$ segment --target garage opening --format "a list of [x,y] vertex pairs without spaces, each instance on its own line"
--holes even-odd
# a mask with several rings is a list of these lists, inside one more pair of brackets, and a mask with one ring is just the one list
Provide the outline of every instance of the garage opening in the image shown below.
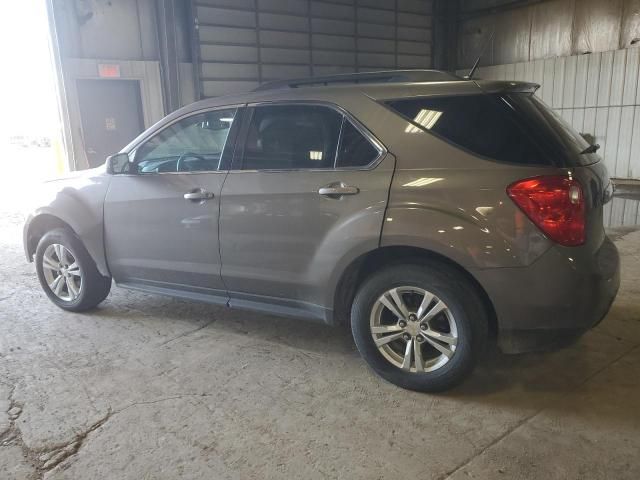
[[2,63],[5,67],[0,78],[0,103],[2,107],[0,118],[0,148],[2,152],[2,173],[0,177],[0,196],[15,199],[16,192],[21,192],[44,179],[63,173],[66,167],[57,97],[54,65],[52,57],[46,2],[5,2],[0,7],[0,43],[2,50]]

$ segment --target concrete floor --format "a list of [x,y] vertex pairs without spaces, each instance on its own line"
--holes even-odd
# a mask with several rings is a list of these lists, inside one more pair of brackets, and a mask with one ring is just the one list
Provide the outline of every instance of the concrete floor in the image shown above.
[[640,479],[640,231],[618,232],[617,243],[623,255],[623,287],[606,321],[571,348],[553,353],[509,357],[491,353],[469,381],[451,393],[434,396],[400,390],[373,375],[360,358],[347,331],[115,289],[97,312],[70,315],[54,307],[39,289],[32,264],[25,263],[20,242],[21,214],[11,207],[16,197],[0,200],[0,254],[0,479],[235,479],[304,478],[381,479],[388,478],[463,479],[527,478]]

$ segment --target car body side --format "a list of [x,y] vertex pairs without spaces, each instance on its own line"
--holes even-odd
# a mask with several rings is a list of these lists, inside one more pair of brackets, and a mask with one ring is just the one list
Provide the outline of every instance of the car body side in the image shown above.
[[73,173],[62,178],[43,183],[31,200],[33,207],[26,219],[23,231],[23,243],[28,261],[32,262],[39,239],[48,231],[55,228],[66,227],[70,229],[81,239],[102,275],[109,276],[109,269],[105,256],[104,241],[103,204],[111,177],[106,172],[106,167],[101,167]]
[[[536,322],[540,314],[548,315],[555,301],[564,313],[575,300],[552,296],[544,301],[534,301],[531,296],[549,292],[547,286],[531,286],[532,281],[541,280],[561,262],[581,260],[590,265],[598,258],[584,249],[563,249],[554,245],[506,195],[506,186],[517,180],[545,174],[572,173],[568,170],[551,167],[509,165],[474,156],[423,130],[412,128],[410,123],[383,105],[382,100],[415,96],[476,94],[493,89],[509,88],[515,84],[461,81],[426,84],[383,85],[298,89],[252,93],[242,97],[231,97],[203,101],[175,112],[145,132],[122,151],[128,153],[168,124],[204,109],[255,102],[316,102],[340,106],[361,123],[388,151],[376,168],[390,169],[386,198],[382,204],[373,202],[367,212],[353,212],[353,221],[336,223],[308,264],[308,271],[300,273],[310,285],[295,300],[300,304],[309,304],[309,318],[331,323],[339,321],[340,302],[348,302],[352,293],[345,293],[345,279],[357,278],[357,271],[367,259],[384,250],[435,256],[449,262],[473,278],[487,299],[500,331],[552,328],[553,321]],[[45,225],[57,219],[67,225],[81,238],[102,274],[109,274],[104,242],[102,207],[111,176],[102,168],[47,184],[48,196],[27,220],[24,236],[27,259],[32,260],[37,236]],[[574,265],[564,269],[554,285],[578,282],[587,295],[596,291],[591,268]],[[602,278],[615,297],[617,253],[613,255],[605,237],[601,234],[594,248],[606,250],[610,265]],[[510,340],[502,343],[505,350],[517,351],[529,349],[521,343]],[[290,284],[280,299],[274,298],[270,302],[287,304],[285,294],[300,289]],[[587,328],[592,321],[559,326]],[[304,316],[304,309],[290,310],[297,316]],[[598,315],[609,307],[597,304]],[[521,309],[515,298],[523,300]],[[288,313],[283,308],[273,312]]]

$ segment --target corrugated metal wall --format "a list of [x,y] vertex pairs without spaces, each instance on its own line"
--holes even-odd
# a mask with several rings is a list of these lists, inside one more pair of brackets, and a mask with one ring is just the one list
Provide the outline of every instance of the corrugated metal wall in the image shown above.
[[[158,41],[158,14],[156,0],[89,0],[77,1],[53,0],[52,5],[56,13],[58,41],[61,55],[66,58],[86,58],[110,60],[159,60]],[[176,35],[176,48],[179,61],[190,62],[190,52],[188,40],[186,9],[178,0],[176,11],[179,20],[175,23]]]
[[[639,85],[640,49],[625,49],[587,55],[564,57],[480,68],[477,77],[485,79],[531,81],[543,85],[537,94],[558,112],[579,132],[592,134],[602,147],[600,153],[612,177],[640,179],[640,90]],[[611,225],[635,224],[640,222],[637,202],[618,199],[608,207],[607,218]]]
[[197,44],[199,48],[201,96],[206,97],[251,90],[264,81],[285,78],[348,72],[400,68],[430,68],[432,45],[432,0],[197,0],[194,7],[197,25]]
[[472,65],[495,31],[495,35],[483,59],[483,64],[506,64],[555,57],[607,51],[632,47],[640,42],[640,0],[533,0],[517,2],[510,0],[460,0],[460,7],[458,27],[458,69]]
[[[539,94],[580,132],[593,134],[602,146],[601,153],[613,178],[640,179],[640,89],[638,85],[640,47],[640,0],[524,0],[518,3],[511,0],[459,0],[457,66],[464,74],[487,45],[481,65],[498,65],[479,69],[481,78],[533,81],[542,85]],[[608,226],[640,224],[639,201],[616,197],[606,208],[605,221]],[[496,36],[489,42],[493,31]]]
[[613,200],[605,206],[604,215],[604,225],[607,227],[616,227],[635,226],[640,225],[640,202],[635,198],[627,198],[619,196],[614,196]]

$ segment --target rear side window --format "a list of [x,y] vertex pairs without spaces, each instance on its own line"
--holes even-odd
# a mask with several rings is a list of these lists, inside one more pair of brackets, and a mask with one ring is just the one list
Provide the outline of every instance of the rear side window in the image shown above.
[[448,97],[416,98],[387,102],[391,108],[414,124],[408,127],[407,131],[427,130],[448,141],[477,155],[502,162],[531,165],[550,165],[550,159],[535,144],[518,118],[517,114],[504,99],[498,95],[479,95]]
[[271,169],[284,170],[333,168],[335,160],[340,131],[342,124],[342,115],[332,109],[320,106],[261,106],[255,108],[249,127],[245,143],[242,168],[246,170],[258,170]]
[[369,166],[381,153],[344,115],[333,109],[325,106],[305,105],[272,105],[254,107],[253,114],[248,126],[241,156],[241,168],[245,170],[280,170],[325,169]]

